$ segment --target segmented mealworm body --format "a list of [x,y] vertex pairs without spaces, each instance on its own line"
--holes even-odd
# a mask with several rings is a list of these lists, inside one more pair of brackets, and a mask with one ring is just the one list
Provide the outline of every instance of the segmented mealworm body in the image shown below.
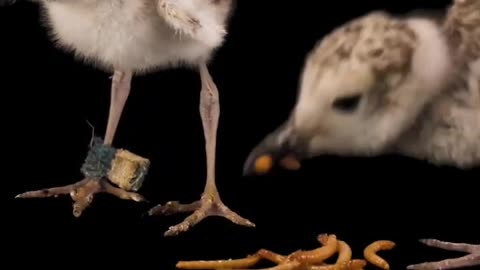
[[309,270],[309,267],[305,264],[295,261],[284,261],[284,262],[275,266],[270,267],[266,268],[258,269],[216,269],[219,270]]
[[[352,251],[349,245],[344,241],[337,239],[337,246],[338,256],[337,260],[335,264],[339,269],[343,269],[343,265],[344,266],[351,261],[352,255]],[[327,243],[328,239],[328,235],[324,234],[322,234],[317,237],[317,239],[321,244],[325,246]]]
[[367,261],[372,264],[380,268],[387,270],[391,269],[390,268],[389,264],[382,258],[376,254],[378,251],[385,250],[389,250],[394,248],[396,244],[394,242],[386,240],[381,240],[373,242],[364,249],[364,256]]
[[[333,234],[321,234],[316,238],[323,246],[316,249],[304,251],[297,251],[287,256],[276,253],[266,249],[261,249],[255,254],[242,259],[219,260],[205,261],[181,261],[177,263],[177,268],[184,269],[205,269],[228,270],[246,270],[256,264],[262,259],[267,260],[278,265],[268,268],[255,270],[361,270],[367,265],[367,261],[376,266],[385,270],[389,270],[389,264],[375,253],[379,251],[391,249],[395,246],[394,242],[386,240],[381,240],[373,242],[364,249],[364,256],[366,260],[360,259],[352,259],[352,248],[344,241],[340,240]],[[335,264],[327,264],[323,262],[336,253],[339,253]]]
[[287,259],[287,257],[271,251],[270,250],[262,249],[258,251],[257,254],[264,259],[265,259],[277,264],[281,264],[281,263],[286,261]]
[[325,245],[324,246],[313,250],[305,251],[300,251],[292,253],[288,258],[290,260],[302,262],[312,264],[317,264],[321,263],[332,256],[332,255],[336,253],[338,249],[337,244],[337,239],[336,235],[331,234],[333,235],[329,235]]
[[248,268],[256,264],[262,257],[256,254],[242,259],[221,260],[207,261],[181,261],[177,263],[176,267],[180,269],[229,269]]
[[366,266],[367,262],[364,260],[359,259],[355,259],[347,262],[341,266],[337,265],[338,264],[332,265],[310,266],[308,270],[361,270]]

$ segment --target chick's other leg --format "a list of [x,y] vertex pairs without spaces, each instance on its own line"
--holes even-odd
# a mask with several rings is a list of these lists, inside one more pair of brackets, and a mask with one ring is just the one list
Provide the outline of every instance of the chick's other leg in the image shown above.
[[255,224],[237,214],[231,210],[222,202],[216,186],[215,177],[216,139],[218,123],[220,113],[219,94],[216,86],[208,70],[206,63],[202,63],[199,69],[202,86],[200,98],[200,111],[203,127],[206,145],[207,178],[205,188],[200,200],[190,204],[182,204],[176,201],[168,202],[165,206],[160,205],[153,208],[149,211],[149,215],[166,215],[184,212],[194,212],[181,223],[171,227],[165,234],[167,236],[174,236],[187,231],[208,216],[219,216],[227,218],[232,222],[239,225],[251,227],[255,227]]
[[406,269],[415,270],[440,270],[455,269],[474,266],[480,265],[480,245],[467,244],[463,243],[457,243],[442,241],[434,239],[422,239],[419,241],[425,244],[425,245],[442,249],[452,251],[463,252],[468,254],[462,257],[443,260],[441,261],[420,263],[420,264],[409,265]]
[[[103,192],[113,195],[122,199],[140,201],[144,200],[142,196],[133,192],[128,192],[122,189],[116,187],[111,184],[102,176],[94,177],[90,176],[85,177],[84,179],[76,183],[64,186],[26,192],[16,196],[16,198],[40,198],[57,197],[61,195],[70,195],[73,201],[73,215],[78,218],[82,213],[92,202],[95,194]],[[132,75],[130,72],[125,72],[115,71],[112,79],[111,92],[111,100],[106,133],[103,143],[100,147],[111,145],[124,107],[129,95]],[[92,172],[97,174],[100,172]]]
[[104,139],[104,144],[111,145],[115,136],[118,125],[131,89],[132,73],[130,72],[124,72],[116,70],[112,76],[111,93],[111,97],[109,110],[109,114],[107,123],[107,127]]

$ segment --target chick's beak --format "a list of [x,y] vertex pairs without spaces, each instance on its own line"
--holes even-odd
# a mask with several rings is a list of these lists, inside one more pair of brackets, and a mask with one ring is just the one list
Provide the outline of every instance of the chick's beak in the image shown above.
[[300,159],[303,157],[301,149],[287,140],[285,143],[279,144],[274,143],[274,136],[271,135],[265,139],[251,151],[244,165],[243,174],[244,176],[253,175],[261,175],[269,173],[273,167],[278,165],[283,168],[289,170],[298,170],[301,166]]

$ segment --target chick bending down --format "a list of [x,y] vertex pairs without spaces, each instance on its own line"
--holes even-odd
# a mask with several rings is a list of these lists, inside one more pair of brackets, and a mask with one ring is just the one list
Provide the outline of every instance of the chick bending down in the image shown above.
[[[442,22],[419,16],[397,18],[385,12],[376,11],[356,19],[339,27],[320,41],[308,55],[302,72],[297,101],[288,119],[274,131],[266,136],[250,153],[244,165],[244,174],[255,174],[268,173],[272,165],[279,164],[287,168],[298,169],[300,160],[327,154],[343,156],[375,156],[394,153],[428,161],[436,165],[452,165],[464,170],[480,166],[480,0],[458,0],[453,3]],[[448,243],[432,240],[421,240],[432,246],[469,252],[467,256],[456,259],[409,266],[410,269],[422,270],[455,268],[480,264],[480,246]]]
[[[109,115],[105,136],[102,142],[93,144],[82,170],[87,176],[85,180],[73,185],[24,193],[17,196],[21,198],[46,197],[69,193],[75,202],[74,213],[77,217],[91,202],[95,193],[105,191],[124,199],[143,200],[141,196],[127,190],[138,190],[149,166],[149,161],[127,151],[115,149],[112,144],[122,113],[130,92],[132,76],[181,65],[189,66],[199,71],[201,81],[200,102],[200,113],[206,141],[207,175],[205,190],[199,201],[185,206],[175,202],[153,208],[149,213],[153,215],[177,212],[194,212],[183,222],[170,228],[166,235],[174,235],[187,230],[209,215],[223,216],[235,223],[246,226],[254,226],[254,224],[233,212],[222,203],[215,182],[215,161],[216,137],[219,114],[219,100],[217,88],[208,70],[207,65],[215,50],[221,46],[225,38],[227,25],[234,6],[234,0],[143,0],[129,1],[107,0],[40,0],[50,30],[58,46],[73,53],[83,60],[113,74]],[[118,189],[108,182],[120,184]],[[122,178],[121,184],[113,180]]]

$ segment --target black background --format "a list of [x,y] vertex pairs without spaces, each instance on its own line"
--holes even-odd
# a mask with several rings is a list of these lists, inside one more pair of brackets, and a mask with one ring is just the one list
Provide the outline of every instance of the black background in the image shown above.
[[[114,144],[152,159],[152,167],[141,191],[151,202],[139,204],[104,195],[97,197],[79,220],[72,217],[70,197],[36,200],[13,200],[15,194],[29,190],[73,183],[81,178],[79,168],[85,156],[91,133],[87,120],[94,125],[97,134],[103,136],[107,118],[110,89],[109,75],[76,61],[72,56],[53,47],[39,21],[38,6],[22,2],[0,9],[0,34],[1,102],[13,107],[1,106],[4,158],[1,183],[7,191],[7,206],[3,213],[2,246],[7,249],[6,258],[18,267],[53,267],[96,266],[113,268],[123,265],[137,269],[173,269],[178,260],[236,258],[253,253],[260,248],[268,248],[281,253],[317,247],[316,234],[333,232],[351,245],[357,258],[362,257],[362,249],[373,240],[386,239],[395,241],[398,246],[394,250],[382,253],[394,269],[404,269],[407,264],[450,257],[459,254],[422,247],[417,238],[432,237],[453,241],[480,243],[478,212],[478,171],[464,171],[447,167],[439,168],[423,162],[396,156],[371,158],[321,157],[307,161],[299,172],[276,171],[264,177],[241,177],[243,163],[251,148],[286,118],[295,101],[298,78],[305,55],[317,40],[338,25],[374,9],[385,9],[399,14],[422,8],[445,8],[451,1],[239,1],[226,43],[217,54],[210,69],[220,91],[221,107],[217,154],[217,184],[224,202],[235,211],[256,223],[256,229],[239,227],[222,218],[208,218],[187,233],[171,238],[162,237],[167,228],[181,221],[186,215],[166,217],[141,217],[151,206],[171,200],[189,202],[198,199],[205,183],[205,155],[203,134],[198,108],[200,84],[197,72],[184,69],[163,71],[134,79],[131,92]],[[67,266],[58,261],[65,258]]]

